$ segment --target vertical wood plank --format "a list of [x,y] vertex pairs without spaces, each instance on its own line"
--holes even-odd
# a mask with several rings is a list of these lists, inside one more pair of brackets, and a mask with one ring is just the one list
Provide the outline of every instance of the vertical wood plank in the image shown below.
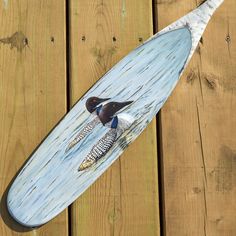
[[[164,195],[165,231],[168,236],[173,235],[177,236],[186,235],[197,236],[201,235],[220,236],[226,236],[236,235],[235,217],[236,207],[235,201],[236,189],[236,116],[235,110],[236,104],[236,53],[235,30],[236,18],[235,14],[236,4],[235,0],[227,0],[213,17],[201,41],[199,48],[173,94],[161,111],[161,127]],[[195,8],[198,1],[193,0],[165,1],[158,0],[156,4],[157,16],[156,22],[159,30]]]
[[65,39],[65,1],[45,0],[40,1],[34,0],[14,0],[12,1],[0,1],[0,156],[1,208],[0,235],[67,235],[68,228],[67,216],[67,212],[65,211],[49,223],[38,229],[32,231],[17,224],[11,219],[7,213],[5,203],[6,189],[12,179],[27,158],[50,130],[66,112],[66,68]]
[[[157,176],[156,128],[154,120],[148,128],[135,143],[132,144],[121,158],[91,187],[72,205],[71,226],[72,235],[125,235],[129,236],[134,235],[159,235],[158,191]],[[147,0],[137,1],[131,0],[127,1],[103,0],[88,1],[78,0],[80,1],[70,0],[70,11],[71,73],[70,88],[72,105],[111,67],[131,50],[148,38],[152,33],[152,0]]]

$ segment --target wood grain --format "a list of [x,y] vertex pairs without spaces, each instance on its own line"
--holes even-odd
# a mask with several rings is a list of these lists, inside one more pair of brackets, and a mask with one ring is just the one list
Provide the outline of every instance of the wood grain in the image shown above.
[[[224,0],[210,0],[161,31],[128,55],[115,66],[86,93],[55,128],[35,152],[14,181],[8,194],[8,208],[12,215],[21,223],[33,227],[44,224],[62,211],[79,197],[123,152],[127,145],[136,139],[155,116],[174,88],[179,78],[193,54],[205,28],[215,10]],[[85,109],[85,103],[88,98],[94,96],[110,98],[114,101],[133,101],[125,111],[117,115],[118,125],[114,131],[118,138],[105,158],[84,171],[78,171],[78,167],[91,150],[91,147],[101,148],[100,139],[103,135],[107,136],[107,128],[98,123],[80,146],[74,150],[66,151],[69,143],[82,128],[90,121],[94,118]],[[97,155],[95,152],[92,156]]]
[[[148,128],[119,160],[88,190],[72,205],[71,212],[71,227],[72,235],[159,235],[158,191],[157,188],[157,172],[156,129],[154,120]],[[111,0],[87,2],[80,0],[80,1],[70,1],[70,46],[71,50],[70,57],[71,61],[70,82],[71,106],[89,89],[89,87],[98,79],[111,67],[120,59],[136,46],[140,44],[152,34],[152,1],[111,1]]]
[[[236,89],[235,70],[236,45],[234,39],[236,18],[234,13],[236,9],[236,4],[234,0],[227,0],[213,17],[201,41],[198,50],[186,72],[183,76],[175,91],[166,104],[161,113],[162,162],[163,166],[164,211],[165,235],[208,235],[212,236],[223,235],[231,236],[236,234],[235,220],[236,168],[236,114],[234,110],[236,103]],[[176,1],[158,1],[156,6],[157,16],[156,20],[159,30],[196,7],[196,0],[188,1],[184,0]]]
[[31,230],[22,227],[9,217],[6,210],[5,201],[7,187],[14,176],[30,154],[62,116],[66,111],[66,78],[65,33],[65,5],[63,0],[59,2],[55,0],[45,1],[28,0],[15,1],[1,1],[0,6],[0,107],[0,152],[1,204],[0,235],[67,235],[67,212],[65,211],[52,221],[39,229]]

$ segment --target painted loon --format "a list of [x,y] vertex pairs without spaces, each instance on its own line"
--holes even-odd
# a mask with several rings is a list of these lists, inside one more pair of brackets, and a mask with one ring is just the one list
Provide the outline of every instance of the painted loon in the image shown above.
[[122,113],[115,115],[118,111],[132,103],[132,101],[127,101],[129,102],[118,103],[120,102],[111,102],[104,105],[101,109],[98,115],[99,118],[103,125],[109,128],[109,129],[106,133],[92,148],[86,157],[80,165],[77,171],[81,171],[86,169],[93,165],[95,163],[104,156],[106,155],[106,154],[111,148],[115,142],[125,130],[126,130],[130,127],[134,120],[133,117],[126,113]]
[[92,97],[88,98],[85,105],[87,110],[92,114],[96,116],[93,120],[86,125],[67,146],[66,151],[67,152],[72,148],[84,138],[91,132],[96,125],[100,123],[100,120],[98,116],[100,111],[101,111],[103,105],[101,104],[104,102],[110,99],[111,98],[105,98]]

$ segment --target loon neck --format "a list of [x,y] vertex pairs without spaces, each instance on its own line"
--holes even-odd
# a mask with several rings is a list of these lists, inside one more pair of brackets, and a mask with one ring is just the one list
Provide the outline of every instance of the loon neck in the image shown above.
[[118,125],[118,117],[116,116],[112,118],[111,124],[111,128],[116,129]]
[[99,114],[102,108],[102,105],[99,106],[95,108],[96,115],[100,115]]

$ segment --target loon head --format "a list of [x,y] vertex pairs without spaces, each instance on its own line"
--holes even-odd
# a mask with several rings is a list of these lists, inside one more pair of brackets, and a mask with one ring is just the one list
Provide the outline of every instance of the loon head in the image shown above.
[[96,110],[97,106],[103,102],[108,100],[111,98],[101,98],[95,97],[91,97],[87,99],[86,103],[86,107],[89,112],[92,113]]
[[118,111],[125,107],[133,102],[134,101],[129,101],[125,102],[121,102],[123,103],[117,102],[111,102],[104,105],[101,110],[98,116],[103,125],[104,125],[112,120],[117,111]]

